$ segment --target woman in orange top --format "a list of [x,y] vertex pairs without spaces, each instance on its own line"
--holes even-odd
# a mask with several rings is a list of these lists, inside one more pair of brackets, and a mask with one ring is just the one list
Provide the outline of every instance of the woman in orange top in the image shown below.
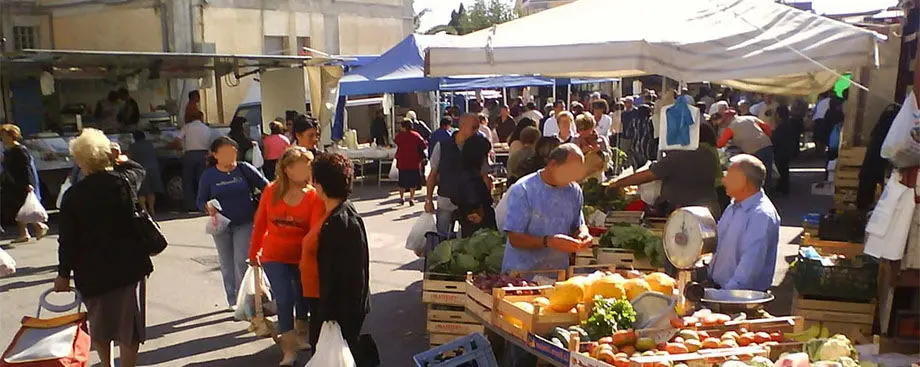
[[[303,147],[290,147],[278,160],[275,180],[265,187],[255,218],[249,256],[251,264],[260,264],[272,285],[272,289],[277,307],[279,331],[282,335],[280,344],[283,352],[282,366],[293,366],[298,350],[309,348],[303,338],[306,332],[308,306],[303,294],[299,267],[302,251],[302,242],[311,228],[323,218],[324,206],[313,187],[308,184],[311,174],[312,153]],[[297,319],[295,331],[295,311]]]

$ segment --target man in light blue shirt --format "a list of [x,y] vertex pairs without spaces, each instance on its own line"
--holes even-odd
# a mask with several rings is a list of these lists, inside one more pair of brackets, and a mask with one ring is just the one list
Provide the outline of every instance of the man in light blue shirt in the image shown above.
[[766,168],[762,162],[752,155],[743,154],[732,158],[731,164],[723,181],[727,193],[733,200],[723,214],[718,223],[718,244],[709,271],[711,279],[723,289],[732,289],[766,291],[772,284],[776,262],[779,238],[780,218],[773,204],[761,189],[766,176]]
[[576,182],[585,175],[584,155],[575,144],[563,144],[551,152],[546,168],[522,178],[508,190],[508,210],[503,230],[509,233],[503,263],[503,272],[520,271],[564,269],[568,267],[570,254],[590,245],[591,241],[582,213],[583,194],[581,189]]
[[[578,146],[570,143],[561,145],[551,152],[546,167],[519,180],[507,192],[507,215],[502,229],[507,232],[508,240],[505,250],[502,269],[503,273],[516,271],[568,269],[570,255],[590,245],[592,241],[582,214],[583,197],[581,188],[576,182],[584,177],[586,173],[583,154]],[[536,365],[536,357],[509,342],[506,346],[512,367],[532,367]]]

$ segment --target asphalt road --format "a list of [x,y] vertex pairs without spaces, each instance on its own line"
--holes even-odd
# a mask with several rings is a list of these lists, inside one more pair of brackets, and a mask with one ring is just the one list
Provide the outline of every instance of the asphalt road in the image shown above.
[[[280,359],[280,351],[268,340],[256,338],[246,330],[248,324],[234,321],[226,308],[213,241],[203,230],[205,218],[178,216],[161,223],[170,243],[168,250],[154,259],[155,269],[148,283],[148,340],[141,348],[140,366],[272,366]],[[427,349],[424,308],[421,302],[421,261],[403,247],[405,237],[423,206],[396,207],[395,193],[390,193],[391,185],[379,190],[374,182],[357,186],[355,201],[368,226],[371,249],[372,311],[364,325],[364,331],[373,334],[381,352],[382,366],[412,366],[411,356]],[[14,276],[0,279],[0,346],[5,347],[12,340],[22,316],[35,314],[39,294],[50,287],[55,275],[57,235],[51,235],[40,241],[6,248],[17,261],[19,269]],[[786,276],[787,264],[797,251],[796,241],[802,230],[798,227],[803,214],[830,206],[830,197],[813,197],[809,192],[810,183],[820,180],[824,174],[809,168],[793,173],[794,195],[775,199],[783,220],[774,294],[778,296],[769,309],[775,314],[789,313],[791,286]],[[302,353],[301,364],[309,357],[309,353]],[[64,295],[59,295],[54,300],[65,301]]]

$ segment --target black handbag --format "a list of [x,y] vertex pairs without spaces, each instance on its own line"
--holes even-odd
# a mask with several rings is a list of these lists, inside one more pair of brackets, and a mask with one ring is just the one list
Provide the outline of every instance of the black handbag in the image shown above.
[[131,199],[133,208],[130,219],[135,228],[135,234],[138,240],[145,249],[148,255],[152,257],[157,255],[166,249],[168,243],[157,222],[145,211],[140,206],[137,199],[136,192],[126,177],[121,176],[122,179],[128,192],[128,197]]

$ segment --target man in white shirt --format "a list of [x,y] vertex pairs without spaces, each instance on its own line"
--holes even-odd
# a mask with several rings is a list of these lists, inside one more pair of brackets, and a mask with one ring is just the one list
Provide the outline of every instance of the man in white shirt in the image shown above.
[[766,123],[772,128],[776,128],[776,110],[779,104],[774,101],[773,95],[768,94],[764,94],[761,102],[751,108],[751,113],[753,114]]
[[593,115],[596,121],[595,131],[597,132],[598,136],[609,139],[613,122],[612,118],[608,114],[609,106],[606,100],[600,99],[594,101],[591,106]]
[[534,122],[538,123],[543,120],[543,114],[539,112],[536,106],[533,102],[528,102],[525,107],[526,111],[521,115],[521,119],[528,118]]
[[206,167],[206,160],[213,137],[212,131],[203,121],[204,117],[202,111],[194,111],[190,116],[194,119],[188,122],[181,128],[178,136],[174,144],[177,148],[181,147],[183,152],[182,166],[183,194],[186,206],[189,211],[198,211],[196,202],[198,185],[198,181],[202,173]]
[[[543,136],[549,137],[559,135],[559,127],[556,118],[558,116],[565,110],[565,102],[562,100],[557,100],[553,105],[554,116],[547,119],[544,125],[543,130]],[[570,127],[571,137],[576,135],[574,124],[571,124]]]

